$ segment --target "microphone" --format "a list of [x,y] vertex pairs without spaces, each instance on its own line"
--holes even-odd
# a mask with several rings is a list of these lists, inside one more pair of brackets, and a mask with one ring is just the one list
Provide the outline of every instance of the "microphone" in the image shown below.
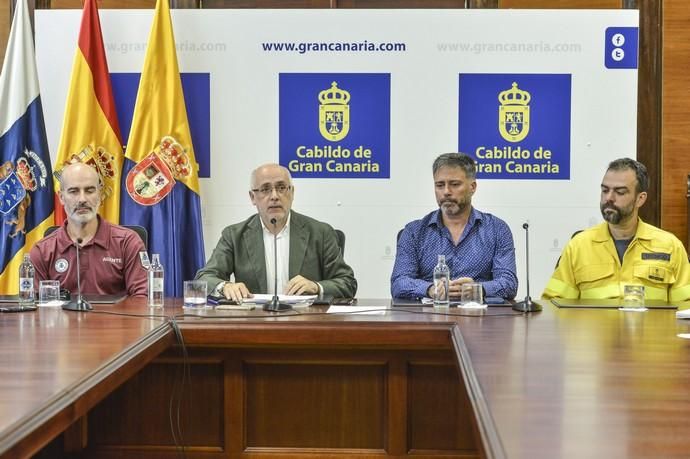
[[542,311],[542,306],[536,303],[532,302],[530,295],[529,278],[530,278],[529,271],[529,225],[526,221],[522,226],[525,231],[526,248],[525,252],[526,256],[526,287],[527,291],[524,301],[518,302],[513,305],[513,309],[517,311],[524,312],[533,312]]
[[275,312],[279,312],[288,310],[293,309],[291,305],[285,303],[281,303],[279,299],[277,287],[278,285],[278,276],[277,269],[278,271],[277,260],[277,218],[272,218],[270,222],[274,228],[274,294],[271,302],[264,304],[263,309],[265,311]]
[[75,246],[76,248],[76,259],[77,281],[77,289],[78,291],[77,300],[72,300],[67,304],[62,306],[62,310],[77,311],[87,311],[93,309],[91,305],[82,296],[80,278],[80,247],[83,240],[82,238],[77,238]]

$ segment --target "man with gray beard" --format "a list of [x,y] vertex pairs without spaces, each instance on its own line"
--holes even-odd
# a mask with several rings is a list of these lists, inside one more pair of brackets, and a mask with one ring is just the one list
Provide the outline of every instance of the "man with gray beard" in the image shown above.
[[77,277],[76,244],[80,247],[80,271],[81,289],[84,294],[147,296],[147,272],[141,262],[140,253],[145,252],[144,243],[136,233],[130,229],[112,224],[97,214],[103,198],[102,181],[96,169],[84,163],[76,162],[63,167],[60,179],[59,198],[64,207],[67,219],[58,229],[35,244],[30,253],[31,260],[35,267],[35,283],[45,280],[59,280],[61,286],[73,292],[78,292]]
[[647,168],[641,163],[629,158],[621,158],[610,163],[601,184],[600,209],[605,222],[576,234],[564,249],[556,269],[543,294],[544,298],[557,297],[571,299],[610,299],[623,298],[624,285],[643,285],[646,299],[674,302],[690,299],[690,267],[686,250],[680,240],[670,233],[643,222],[637,214],[647,199],[648,181]]

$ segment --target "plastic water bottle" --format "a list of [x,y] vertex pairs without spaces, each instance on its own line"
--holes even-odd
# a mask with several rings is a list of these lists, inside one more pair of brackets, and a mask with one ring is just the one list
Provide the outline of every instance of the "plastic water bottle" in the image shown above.
[[148,303],[149,307],[163,307],[164,303],[164,270],[162,265],[160,262],[159,254],[152,254],[152,262],[148,271]]
[[30,259],[28,254],[25,254],[23,261],[19,268],[19,305],[23,307],[30,306],[34,306],[35,302],[35,287],[34,285],[35,269]]
[[438,255],[438,263],[434,269],[433,276],[433,292],[434,308],[449,308],[450,304],[449,299],[449,286],[450,272],[445,259],[445,255]]

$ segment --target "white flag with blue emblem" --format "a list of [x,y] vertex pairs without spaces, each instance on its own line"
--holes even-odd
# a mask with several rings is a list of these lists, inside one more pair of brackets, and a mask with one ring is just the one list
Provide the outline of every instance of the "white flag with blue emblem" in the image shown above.
[[15,294],[18,290],[18,270],[23,257],[42,236],[45,229],[53,224],[53,199],[52,172],[47,142],[37,74],[33,39],[26,0],[17,0],[4,62],[0,76],[0,219],[0,292],[4,294]]

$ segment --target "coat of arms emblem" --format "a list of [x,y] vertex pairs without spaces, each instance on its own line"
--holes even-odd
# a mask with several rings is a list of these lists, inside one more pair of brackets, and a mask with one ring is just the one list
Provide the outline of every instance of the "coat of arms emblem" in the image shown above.
[[338,84],[334,81],[331,85],[331,88],[320,92],[318,97],[320,105],[319,110],[319,129],[322,136],[326,139],[333,142],[341,140],[348,134],[350,125],[349,108],[350,92],[338,88]]
[[137,203],[148,206],[157,204],[172,191],[177,179],[187,178],[190,174],[190,161],[185,149],[172,136],[166,136],[161,139],[159,146],[131,169],[126,178],[126,189],[131,198]]
[[95,169],[99,176],[102,185],[103,200],[107,199],[112,196],[116,181],[120,180],[120,171],[117,170],[117,165],[114,156],[101,146],[90,144],[85,146],[77,153],[73,153],[68,160],[55,168],[53,175],[59,181],[61,178],[63,168],[67,165],[80,162],[90,166]]
[[510,142],[518,142],[524,139],[529,132],[530,122],[530,109],[529,104],[531,97],[530,93],[519,89],[517,83],[513,81],[511,89],[500,92],[498,99],[501,104],[499,107],[499,132],[504,139]]
[[[19,157],[15,166],[11,161],[7,161],[0,166],[0,212],[5,224],[14,225],[14,230],[9,237],[15,237],[26,232],[25,227],[26,213],[31,203],[31,193],[37,189],[46,187],[47,168],[42,160],[35,152],[25,149],[24,156]],[[29,159],[33,160],[34,164],[30,164]]]

